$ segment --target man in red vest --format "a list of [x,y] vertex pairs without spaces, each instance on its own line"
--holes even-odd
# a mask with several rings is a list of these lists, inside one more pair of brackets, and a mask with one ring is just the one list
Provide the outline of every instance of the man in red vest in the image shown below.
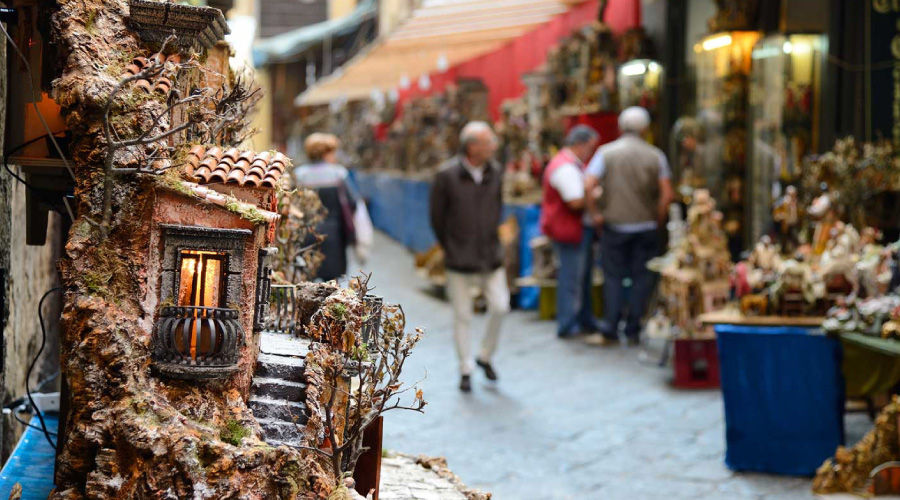
[[593,246],[595,234],[591,221],[585,217],[586,200],[584,171],[586,162],[590,159],[599,141],[599,134],[589,126],[577,125],[570,130],[565,139],[565,147],[551,161],[543,174],[543,197],[540,224],[542,232],[553,241],[559,260],[557,292],[557,335],[561,338],[572,338],[580,333],[597,331],[596,321],[592,313],[592,279],[594,263]]

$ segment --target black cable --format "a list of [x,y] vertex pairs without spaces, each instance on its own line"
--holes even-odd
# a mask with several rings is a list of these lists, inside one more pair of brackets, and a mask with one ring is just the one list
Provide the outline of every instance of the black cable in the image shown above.
[[51,293],[63,290],[63,287],[56,287],[47,291],[42,297],[39,302],[38,314],[42,335],[41,345],[30,366],[26,376],[26,393],[35,413],[39,420],[43,431],[48,442],[56,451],[56,444],[52,441],[41,411],[35,403],[30,391],[29,382],[32,373],[46,344],[46,331],[44,322],[42,309],[44,301]]
[[[23,420],[19,415],[19,413],[22,408],[21,406],[13,410],[13,415],[16,420],[21,424],[31,428],[39,431],[43,431],[41,428]],[[48,431],[51,436],[57,437],[58,435],[56,432]]]
[[14,172],[13,172],[8,163],[8,158],[14,155],[14,153],[23,149],[29,145],[44,139],[50,135],[46,134],[33,139],[32,139],[10,150],[9,153],[3,156],[3,164],[4,168],[10,175],[36,194],[46,203],[59,213],[63,213],[65,210],[61,210],[57,203],[47,198],[43,191],[30,184]]

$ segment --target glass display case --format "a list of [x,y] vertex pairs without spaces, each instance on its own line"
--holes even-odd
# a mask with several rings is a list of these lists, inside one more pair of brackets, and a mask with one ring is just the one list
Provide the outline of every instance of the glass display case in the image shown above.
[[753,241],[770,230],[772,221],[771,210],[786,186],[798,183],[803,157],[818,148],[817,128],[821,77],[827,52],[827,38],[823,35],[772,35],[759,40],[752,52],[753,65],[750,83],[750,160],[747,191],[750,201],[748,237]]
[[659,124],[658,116],[663,74],[663,67],[656,61],[645,59],[635,59],[621,65],[618,71],[618,84],[619,104],[621,109],[633,106],[642,106],[650,112],[653,124],[650,131],[650,135],[647,139],[652,143],[656,144],[660,135],[658,128]]
[[712,193],[724,217],[723,227],[729,239],[729,248],[735,257],[743,250],[744,223],[744,183],[747,161],[747,133],[749,98],[749,87],[752,48],[759,38],[758,32],[737,32],[716,33],[706,37],[695,45],[697,80],[697,117],[702,133],[693,165],[682,173],[681,183],[694,188],[705,187]]

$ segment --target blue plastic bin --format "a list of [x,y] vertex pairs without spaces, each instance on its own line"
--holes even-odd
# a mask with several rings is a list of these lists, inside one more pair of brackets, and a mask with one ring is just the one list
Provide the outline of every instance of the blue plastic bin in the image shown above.
[[719,324],[716,328],[726,426],[726,466],[735,471],[753,471],[786,475],[810,476],[844,441],[844,384],[841,369],[842,350],[839,341],[803,328],[779,327],[751,327]]

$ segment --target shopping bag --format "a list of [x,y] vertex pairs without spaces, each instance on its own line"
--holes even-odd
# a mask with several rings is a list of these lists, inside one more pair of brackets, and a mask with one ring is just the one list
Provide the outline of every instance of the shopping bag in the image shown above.
[[357,257],[360,262],[365,262],[370,254],[372,246],[374,242],[374,228],[365,203],[361,198],[357,203],[354,215],[354,224],[356,232],[355,251]]

